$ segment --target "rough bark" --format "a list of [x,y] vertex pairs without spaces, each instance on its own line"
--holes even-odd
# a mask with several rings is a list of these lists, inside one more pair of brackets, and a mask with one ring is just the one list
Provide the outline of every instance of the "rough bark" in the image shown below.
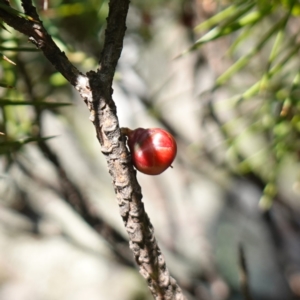
[[96,128],[96,134],[101,146],[101,150],[106,159],[118,202],[120,213],[129,237],[129,244],[142,275],[147,281],[150,290],[154,298],[158,300],[182,300],[186,299],[176,281],[170,275],[163,256],[155,239],[153,227],[143,206],[141,189],[136,178],[136,172],[133,167],[126,145],[125,139],[121,134],[118,121],[115,104],[112,98],[112,84],[116,66],[122,50],[124,37],[126,29],[126,18],[130,0],[111,0],[109,4],[109,15],[107,19],[107,26],[104,47],[101,54],[100,68],[96,71],[91,71],[84,75],[77,70],[69,61],[65,54],[61,52],[43,26],[31,1],[22,1],[25,13],[33,18],[33,20],[14,15],[0,7],[0,17],[10,26],[28,36],[30,41],[36,45],[53,65],[79,92],[90,110],[90,119]]

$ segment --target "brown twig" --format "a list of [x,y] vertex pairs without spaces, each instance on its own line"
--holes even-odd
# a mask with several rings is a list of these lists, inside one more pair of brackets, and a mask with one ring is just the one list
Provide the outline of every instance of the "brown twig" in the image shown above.
[[109,15],[107,21],[107,27],[105,40],[100,67],[96,73],[92,71],[88,73],[89,82],[92,93],[92,101],[87,100],[88,105],[91,112],[91,120],[95,126],[98,138],[102,147],[102,151],[107,160],[109,171],[112,177],[122,218],[130,240],[130,247],[134,254],[136,261],[140,268],[140,272],[147,281],[149,287],[155,299],[185,299],[179,287],[176,282],[170,275],[163,256],[158,246],[154,236],[153,227],[144,209],[142,198],[141,189],[137,181],[135,172],[131,163],[129,154],[126,148],[124,139],[121,134],[116,113],[116,108],[112,98],[112,89],[111,87],[116,65],[122,50],[124,36],[126,28],[125,23],[129,1],[125,1],[111,0],[109,8]]
[[[82,75],[69,61],[64,52],[59,49],[51,37],[43,26],[42,22],[35,18],[32,20],[16,15],[5,10],[1,8],[0,11],[0,18],[7,24],[16,30],[20,32],[29,37],[29,39],[38,49],[42,50],[45,56],[54,66],[73,86],[77,86],[77,80],[79,75]],[[30,5],[26,4],[27,9],[29,10]],[[31,10],[31,14],[33,14],[32,9]]]
[[24,9],[25,14],[26,14],[39,21],[40,22],[41,22],[36,10],[36,9],[33,5],[31,0],[21,0],[22,4],[22,5]]
[[[61,196],[87,223],[111,245],[111,249],[114,253],[118,261],[128,266],[133,267],[134,263],[130,256],[129,249],[127,248],[127,240],[96,213],[89,200],[81,191],[72,180],[71,180],[60,161],[59,157],[55,153],[48,145],[46,141],[40,140],[38,143],[38,147],[43,154],[53,165],[60,179],[60,189],[59,191],[51,187],[51,189]],[[23,76],[26,88],[29,95],[34,103],[38,100],[34,91],[33,84],[30,75],[27,71],[23,62],[19,59],[17,59],[17,65],[19,70]],[[39,137],[43,127],[43,123],[41,122],[42,116],[42,110],[37,106],[33,106],[35,111],[35,119],[39,129],[37,133]],[[19,162],[18,163],[21,169],[25,173],[36,181],[42,182],[41,178],[35,178],[34,174]]]
[[244,247],[240,243],[238,250],[239,270],[240,285],[242,294],[243,295],[245,300],[253,300],[252,296],[251,295],[249,287],[249,282],[248,269],[245,254]]
[[[115,69],[123,47],[123,40],[126,28],[126,18],[130,0],[111,0],[109,4],[109,13],[104,46],[101,56],[100,68],[96,72],[92,71],[88,72],[86,76],[79,72],[69,61],[63,52],[61,52],[45,29],[40,21],[35,16],[34,21],[13,15],[4,10],[0,9],[0,16],[6,23],[29,37],[30,41],[43,51],[44,55],[67,80],[78,90],[91,112],[90,119],[95,126],[97,137],[101,145],[101,149],[107,160],[109,172],[112,177],[114,187],[122,218],[130,240],[130,247],[133,252],[141,273],[146,280],[154,298],[158,300],[184,300],[185,298],[175,280],[170,275],[163,256],[157,244],[154,234],[153,227],[144,209],[141,190],[136,178],[135,172],[131,163],[130,156],[125,145],[125,140],[120,131],[115,104],[112,98],[112,83]],[[24,8],[34,16],[31,1],[23,1]]]

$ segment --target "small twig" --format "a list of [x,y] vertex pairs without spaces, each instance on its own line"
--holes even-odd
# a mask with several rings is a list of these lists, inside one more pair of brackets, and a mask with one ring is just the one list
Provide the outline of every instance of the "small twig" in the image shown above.
[[22,4],[22,5],[24,9],[25,15],[26,13],[29,17],[30,16],[36,20],[38,20],[40,22],[39,14],[38,16],[36,9],[33,5],[31,0],[21,0]]
[[76,87],[77,83],[78,76],[82,75],[70,62],[66,56],[65,53],[60,50],[55,43],[44,27],[42,23],[39,19],[34,7],[33,8],[32,1],[23,1],[23,6],[26,10],[26,11],[32,15],[34,20],[27,19],[23,17],[14,15],[3,9],[0,9],[0,18],[7,24],[16,30],[20,32],[29,37],[29,39],[38,49],[42,50],[45,56],[54,66],[72,85]]
[[253,299],[250,292],[249,283],[249,279],[247,263],[246,259],[245,254],[244,248],[242,244],[240,244],[238,250],[239,270],[239,275],[241,291],[243,295],[245,300],[253,300]]

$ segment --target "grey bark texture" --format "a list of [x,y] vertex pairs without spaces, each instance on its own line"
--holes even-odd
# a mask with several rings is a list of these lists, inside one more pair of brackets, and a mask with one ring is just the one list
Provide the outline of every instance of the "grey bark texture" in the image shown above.
[[104,47],[101,54],[100,67],[95,71],[90,71],[85,75],[79,72],[69,61],[66,56],[56,45],[44,27],[31,1],[23,0],[22,3],[25,13],[33,19],[29,19],[15,15],[2,7],[5,3],[0,6],[0,18],[10,26],[28,36],[30,41],[37,46],[54,66],[78,91],[90,110],[90,119],[96,128],[96,134],[101,146],[101,150],[107,161],[108,169],[111,176],[121,216],[129,237],[129,246],[133,253],[141,274],[146,280],[155,300],[182,300],[186,299],[175,279],[171,277],[164,258],[155,239],[153,227],[145,210],[142,200],[141,188],[136,178],[136,173],[131,162],[130,154],[127,149],[125,137],[121,133],[117,116],[116,107],[112,97],[113,92],[112,87],[113,78],[118,60],[121,54],[126,27],[126,20],[129,4],[129,0],[111,0],[109,4],[109,15],[107,19],[107,26]]

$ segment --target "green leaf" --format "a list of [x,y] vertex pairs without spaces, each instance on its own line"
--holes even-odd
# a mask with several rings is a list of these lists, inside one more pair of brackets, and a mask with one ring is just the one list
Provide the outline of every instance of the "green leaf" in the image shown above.
[[10,15],[19,17],[24,18],[30,21],[37,22],[39,21],[33,18],[7,5],[2,3],[0,3],[0,9],[4,10],[5,11],[10,14]]
[[[268,79],[270,79],[276,74],[282,70],[282,69],[286,64],[300,49],[300,44],[296,45],[282,58],[280,62],[273,66],[270,70],[268,74]],[[261,79],[254,84],[241,95],[237,96],[238,97],[237,104],[246,99],[248,99],[258,94],[261,90],[265,88],[265,86],[261,83],[263,83],[265,79],[264,75]],[[215,89],[217,88],[216,86]]]
[[47,137],[30,137],[13,141],[8,141],[0,142],[0,155],[2,154],[6,154],[10,152],[14,152],[17,151],[23,146],[29,143],[33,142],[37,142],[44,141],[57,137],[58,136],[51,136]]
[[223,10],[206,21],[205,21],[194,28],[195,33],[196,32],[200,32],[208,29],[220,23],[230,17],[229,21],[230,20],[234,19],[235,20],[240,16],[244,14],[248,11],[253,7],[253,4],[246,4],[246,7],[239,10],[240,6],[236,5],[232,5],[228,7],[229,8]]
[[0,106],[17,105],[29,105],[37,107],[57,107],[73,105],[71,102],[56,102],[38,101],[33,102],[31,101],[14,100],[8,99],[0,99]]
[[14,51],[18,52],[22,51],[27,52],[35,52],[40,51],[40,49],[29,47],[6,47],[0,46],[0,51]]
[[[204,44],[219,38],[230,34],[240,29],[248,26],[252,26],[258,22],[264,17],[271,12],[272,6],[267,6],[266,9],[259,11],[254,11],[249,13],[243,17],[242,16],[254,7],[255,3],[251,1],[251,3],[240,9],[234,8],[233,7],[233,11],[236,10],[238,11],[218,26],[212,29],[202,37],[194,43],[194,45],[182,53],[179,57],[197,49]],[[206,28],[207,25],[201,27],[201,24],[195,28],[196,31],[201,29]],[[220,21],[217,17],[212,23]],[[204,23],[209,24],[208,22],[209,20]],[[226,13],[223,17],[228,15]]]
[[0,21],[0,24],[1,28],[8,32],[11,32],[2,24],[4,23]]
[[8,58],[4,55],[1,53],[0,52],[0,57],[1,55],[2,59],[14,65],[16,65],[16,63],[15,63]]
[[0,81],[0,87],[6,88],[10,88],[11,89],[15,87],[5,84],[7,83],[1,83]]
[[242,57],[235,63],[225,71],[222,75],[217,78],[216,83],[217,87],[222,85],[227,81],[236,73],[240,70],[247,65],[254,55],[256,55],[263,47],[270,38],[280,29],[285,26],[286,23],[290,15],[291,14],[288,14],[284,17],[277,23],[273,26],[264,34],[255,47],[252,48],[250,52]]

